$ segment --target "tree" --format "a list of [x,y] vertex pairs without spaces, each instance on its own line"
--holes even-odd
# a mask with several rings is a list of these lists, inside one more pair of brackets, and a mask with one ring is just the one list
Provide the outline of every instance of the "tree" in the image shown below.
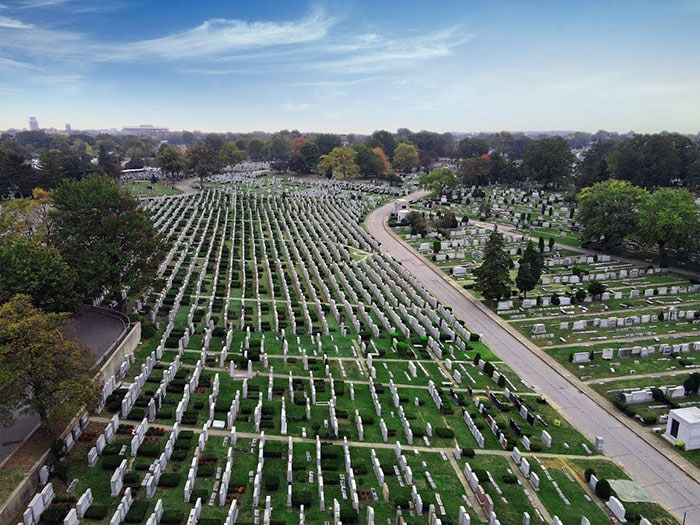
[[476,278],[475,285],[475,289],[481,293],[485,299],[493,303],[501,298],[510,296],[510,286],[512,282],[510,278],[511,259],[505,249],[505,242],[502,234],[494,230],[490,235],[484,248],[484,252],[483,263],[474,272]]
[[446,167],[440,167],[432,171],[428,174],[421,176],[420,181],[421,186],[432,191],[436,191],[441,194],[448,190],[455,188],[458,184],[458,180],[454,172],[450,169]]
[[590,186],[596,183],[610,178],[610,174],[608,166],[607,157],[613,150],[615,143],[610,140],[605,140],[601,141],[594,141],[593,145],[585,152],[582,160],[576,167],[576,176],[574,182],[577,190]]
[[409,173],[419,165],[419,155],[418,150],[415,145],[408,143],[401,143],[396,146],[393,158],[393,168],[402,173]]
[[76,274],[76,291],[85,299],[101,296],[104,289],[110,290],[115,300],[123,307],[122,289],[128,288],[139,291],[153,279],[163,253],[163,243],[161,235],[155,230],[150,219],[140,207],[139,201],[126,190],[121,188],[116,181],[102,176],[94,176],[80,181],[64,181],[56,190],[54,196],[54,206],[49,215],[55,222],[49,238],[50,243],[57,247],[65,261]]
[[246,159],[246,153],[240,150],[233,141],[227,141],[222,144],[218,154],[220,166],[227,167],[232,167]]
[[267,155],[267,146],[261,139],[253,138],[248,142],[246,150],[249,156],[253,160],[260,160],[264,159]]
[[384,130],[378,130],[373,132],[371,136],[367,140],[367,145],[373,149],[377,147],[381,148],[389,160],[393,157],[396,147],[396,143],[393,135],[391,132]]
[[381,165],[380,174],[385,175],[389,172],[390,164],[388,159],[381,147],[374,147],[372,150],[378,157],[380,161]]
[[315,143],[311,142],[305,142],[299,149],[300,154],[303,158],[306,172],[308,173],[316,171],[320,157],[320,151],[318,147]]
[[422,213],[416,210],[411,210],[405,218],[405,222],[412,227],[411,234],[414,235],[419,234],[423,235],[427,230],[427,223]]
[[549,137],[532,142],[526,146],[523,155],[523,168],[528,176],[548,186],[560,186],[566,182],[572,172],[573,163],[575,158],[566,140],[560,137]]
[[281,171],[286,170],[286,166],[291,154],[291,142],[288,135],[280,133],[276,133],[271,136],[269,147],[269,156],[275,168],[276,169]]
[[113,154],[109,152],[104,144],[100,144],[98,150],[98,165],[101,173],[112,178],[118,179],[121,172],[121,166],[118,158]]
[[322,133],[314,136],[314,141],[317,146],[319,150],[320,155],[324,155],[328,154],[338,147],[342,147],[342,141],[339,135],[332,134]]
[[462,159],[481,157],[481,156],[489,153],[489,145],[483,138],[475,137],[464,137],[459,143],[459,154]]
[[215,150],[210,147],[205,145],[198,144],[188,148],[186,155],[186,166],[189,171],[200,179],[200,187],[203,187],[204,179],[218,172],[220,168],[219,159]]
[[589,294],[594,297],[602,295],[606,290],[605,284],[600,281],[593,280],[589,282],[586,289]]
[[183,172],[185,165],[184,159],[179,149],[169,144],[165,143],[159,148],[156,158],[156,164],[164,174],[169,175],[173,186],[174,186],[177,175],[178,176]]
[[383,166],[381,158],[371,149],[367,146],[358,142],[353,145],[352,147],[357,153],[355,160],[361,177],[370,179],[380,177],[382,174]]
[[79,303],[79,298],[74,289],[74,276],[56,248],[24,239],[20,239],[14,242],[0,246],[0,266],[3,270],[0,274],[0,291],[15,294],[24,294],[30,296],[33,304],[44,311],[56,312],[67,311],[76,311]]
[[668,248],[688,251],[695,249],[700,242],[700,220],[698,216],[698,209],[695,203],[693,194],[689,190],[679,189],[661,188],[644,198],[639,209],[639,235],[642,243],[650,246],[657,245],[659,252],[659,258],[661,266],[667,266]]
[[459,171],[461,180],[464,185],[469,186],[475,185],[480,186],[488,184],[492,172],[491,169],[491,163],[488,157],[471,157],[463,160],[460,164]]
[[538,252],[530,240],[527,245],[519,262],[520,266],[515,281],[517,288],[522,292],[524,297],[526,297],[527,292],[533,290],[540,278],[544,265],[544,259],[543,254]]
[[94,355],[90,349],[62,337],[58,329],[66,317],[58,314],[46,314],[32,305],[29,296],[16,295],[0,307],[0,423],[7,424],[13,421],[18,414],[37,414],[45,428],[49,428],[53,422],[71,417],[84,407],[91,408],[96,400],[97,389],[90,373],[90,367],[94,360]]
[[41,243],[47,242],[52,223],[47,214],[53,201],[50,193],[37,187],[32,194],[32,198],[13,199],[3,204],[0,208],[0,244],[10,243],[20,239]]
[[627,180],[636,185],[648,188],[668,186],[681,175],[681,160],[673,139],[669,136],[657,135],[636,135],[630,139],[617,143],[613,151],[607,158],[612,174],[615,178]]
[[346,146],[341,146],[333,149],[330,153],[321,156],[320,161],[318,166],[319,172],[324,174],[329,178],[333,176],[344,179],[353,178],[359,175],[359,169],[355,161],[357,153],[353,148]]
[[599,243],[604,249],[609,250],[621,244],[627,236],[637,231],[638,219],[638,209],[646,194],[644,190],[625,181],[611,179],[597,183],[590,187],[584,188],[578,195],[577,222],[582,226],[582,244]]

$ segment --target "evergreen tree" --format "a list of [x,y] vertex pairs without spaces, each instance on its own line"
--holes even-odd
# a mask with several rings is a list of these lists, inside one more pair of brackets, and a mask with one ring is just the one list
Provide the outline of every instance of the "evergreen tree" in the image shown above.
[[520,265],[515,281],[517,287],[523,294],[526,297],[527,292],[534,289],[541,275],[544,265],[544,256],[536,250],[532,242],[528,242],[522,257],[519,261]]
[[502,297],[509,297],[511,281],[509,271],[512,265],[509,255],[505,250],[505,242],[502,234],[494,230],[491,234],[485,246],[484,253],[484,261],[481,266],[474,271],[476,278],[475,289],[481,293],[485,298],[493,303]]

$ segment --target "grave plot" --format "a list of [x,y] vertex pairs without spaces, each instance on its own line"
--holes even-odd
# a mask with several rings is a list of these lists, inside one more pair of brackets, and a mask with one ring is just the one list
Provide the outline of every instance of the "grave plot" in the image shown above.
[[[261,184],[257,191],[231,193],[218,188],[193,195],[149,201],[148,207],[171,245],[152,290],[138,302],[142,315],[157,325],[155,332],[105,383],[98,413],[91,416],[92,433],[72,432],[66,485],[54,478],[51,490],[91,495],[67,504],[84,523],[195,523],[350,522],[371,523],[396,519],[397,506],[407,522],[424,522],[432,518],[454,523],[513,523],[540,510],[551,518],[565,509],[548,497],[501,478],[515,467],[502,455],[512,453],[529,462],[533,454],[566,459],[596,454],[590,444],[532,392],[416,281],[395,261],[380,255],[373,240],[358,226],[366,205],[354,196],[362,189],[308,184],[295,198],[282,197],[278,182]],[[468,476],[465,463],[491,473],[484,478]],[[602,523],[601,512],[591,502],[591,523]]]

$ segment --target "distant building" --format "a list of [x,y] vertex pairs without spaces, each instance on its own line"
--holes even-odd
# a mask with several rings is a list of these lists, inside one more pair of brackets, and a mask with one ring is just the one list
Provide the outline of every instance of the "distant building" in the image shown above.
[[39,130],[39,125],[37,120],[35,116],[30,116],[29,121],[29,127],[30,131],[34,131]]
[[129,126],[122,128],[121,134],[126,135],[146,136],[155,137],[160,137],[168,133],[169,133],[169,128],[162,127],[158,127],[151,125],[141,125],[137,126]]
[[72,130],[70,123],[66,123],[65,128],[66,133],[70,134]]

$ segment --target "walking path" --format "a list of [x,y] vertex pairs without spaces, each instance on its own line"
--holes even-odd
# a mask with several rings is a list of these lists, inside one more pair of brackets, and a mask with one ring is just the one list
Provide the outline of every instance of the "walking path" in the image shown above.
[[[592,441],[598,436],[604,437],[606,455],[615,460],[648,494],[687,524],[700,524],[700,470],[671,449],[657,450],[656,437],[632,422],[619,419],[608,402],[588,387],[580,382],[561,366],[547,358],[543,352],[484,306],[455,285],[436,267],[417,254],[393,233],[387,225],[387,219],[393,208],[393,201],[373,211],[365,221],[368,232],[381,244],[381,250],[396,259],[445,305],[451,307],[454,315],[465,321],[469,329],[482,335],[482,340],[527,383],[548,398],[576,428]],[[428,192],[420,191],[404,197],[409,200],[424,197]]]

